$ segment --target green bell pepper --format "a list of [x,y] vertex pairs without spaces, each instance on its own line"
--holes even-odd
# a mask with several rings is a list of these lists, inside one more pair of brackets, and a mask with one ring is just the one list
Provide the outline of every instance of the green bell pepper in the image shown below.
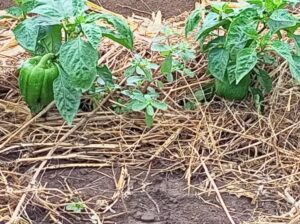
[[25,101],[33,113],[38,113],[54,99],[53,84],[54,80],[58,77],[59,71],[57,65],[53,63],[54,54],[50,53],[43,56],[39,56],[31,58],[24,62],[21,66],[19,70],[19,85],[21,93]]

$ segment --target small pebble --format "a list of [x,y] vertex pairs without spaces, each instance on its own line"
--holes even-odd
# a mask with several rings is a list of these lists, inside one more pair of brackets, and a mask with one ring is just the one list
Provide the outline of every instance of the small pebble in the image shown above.
[[151,222],[155,221],[155,215],[151,212],[148,212],[144,213],[141,217],[141,221],[147,222]]

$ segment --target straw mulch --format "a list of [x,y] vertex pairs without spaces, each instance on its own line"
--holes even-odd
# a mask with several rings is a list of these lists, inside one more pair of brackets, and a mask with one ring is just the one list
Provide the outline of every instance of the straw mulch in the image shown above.
[[[68,189],[67,183],[62,183],[64,188],[50,188],[40,180],[47,171],[82,168],[100,169],[106,167],[121,167],[122,171],[118,175],[110,177],[115,181],[115,194],[108,201],[107,207],[97,212],[91,208],[86,211],[95,215],[97,220],[101,223],[116,201],[120,200],[130,183],[130,177],[127,171],[127,167],[147,169],[155,168],[156,172],[180,171],[184,172],[187,188],[201,195],[216,193],[219,198],[225,193],[251,198],[253,205],[263,200],[272,201],[282,210],[281,214],[261,214],[259,208],[253,212],[253,220],[247,223],[300,223],[300,184],[300,92],[288,72],[287,64],[278,59],[278,66],[270,71],[273,78],[273,91],[266,99],[266,111],[264,115],[258,115],[250,100],[239,103],[227,102],[216,97],[211,101],[200,105],[193,111],[183,110],[181,101],[210,81],[205,75],[206,67],[206,59],[200,55],[195,62],[190,63],[190,67],[198,72],[194,79],[178,76],[173,85],[166,85],[160,94],[170,107],[166,113],[158,112],[155,117],[155,125],[146,129],[142,114],[135,113],[121,115],[114,112],[111,108],[121,94],[116,92],[106,95],[94,110],[87,112],[80,111],[72,127],[68,127],[57,112],[54,105],[50,105],[33,118],[19,95],[17,84],[16,67],[26,55],[13,41],[10,29],[14,26],[14,21],[4,21],[0,26],[6,28],[0,32],[1,53],[0,100],[0,224],[13,220],[17,223],[31,223],[26,213],[26,207],[36,205],[46,210],[51,220],[55,223],[62,214],[63,208],[74,192]],[[128,18],[130,23],[135,32],[136,51],[156,62],[162,61],[160,57],[149,50],[152,39],[160,31],[161,19],[158,13],[153,20],[137,17]],[[124,83],[123,73],[132,58],[132,54],[123,48],[108,41],[104,41],[101,48],[102,56],[100,62],[109,65],[120,84]],[[183,28],[185,15],[164,22],[181,32]],[[201,186],[195,186],[192,179],[195,174],[202,175],[207,183]],[[174,42],[181,41],[183,36],[175,36]],[[49,200],[55,195],[59,200]],[[226,202],[221,204],[226,211]]]

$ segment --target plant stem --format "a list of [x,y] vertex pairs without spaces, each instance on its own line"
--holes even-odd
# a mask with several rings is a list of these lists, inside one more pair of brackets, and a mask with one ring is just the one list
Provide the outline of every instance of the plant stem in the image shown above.
[[54,58],[56,56],[52,53],[47,53],[49,54],[45,54],[41,59],[37,66],[42,67],[40,68],[45,68],[47,63],[49,60]]

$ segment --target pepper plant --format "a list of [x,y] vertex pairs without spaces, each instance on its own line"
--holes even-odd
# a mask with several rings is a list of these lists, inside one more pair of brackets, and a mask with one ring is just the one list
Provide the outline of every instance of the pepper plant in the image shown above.
[[[122,45],[130,50],[133,50],[133,34],[126,22],[122,19],[111,14],[93,13],[88,11],[85,0],[19,0],[20,6],[23,14],[29,14],[30,16],[24,16],[13,30],[16,39],[21,46],[33,55],[38,56],[28,60],[20,66],[20,86],[22,95],[32,111],[32,112],[37,113],[50,102],[54,99],[57,107],[60,113],[67,123],[71,124],[79,108],[81,97],[83,93],[95,88],[94,83],[97,77],[101,77],[107,83],[111,84],[110,75],[107,67],[98,66],[99,55],[98,50],[102,38],[106,37]],[[25,3],[29,2],[33,3],[32,8],[22,8]],[[56,69],[52,69],[55,65]]]
[[285,0],[248,0],[246,5],[240,8],[231,8],[229,3],[219,3],[213,4],[209,10],[202,8],[198,8],[190,14],[186,22],[185,32],[187,36],[190,33],[197,27],[204,15],[204,20],[201,24],[196,35],[196,38],[200,44],[201,51],[207,55],[208,61],[208,73],[214,77],[215,81],[215,90],[216,94],[230,100],[243,100],[250,91],[258,107],[263,100],[263,95],[271,90],[272,80],[267,71],[264,69],[266,64],[273,63],[274,59],[274,52],[287,61],[292,76],[299,84],[300,80],[300,37],[297,33],[300,26],[300,20],[286,9],[288,5],[295,4],[300,1],[296,0],[291,1]]

